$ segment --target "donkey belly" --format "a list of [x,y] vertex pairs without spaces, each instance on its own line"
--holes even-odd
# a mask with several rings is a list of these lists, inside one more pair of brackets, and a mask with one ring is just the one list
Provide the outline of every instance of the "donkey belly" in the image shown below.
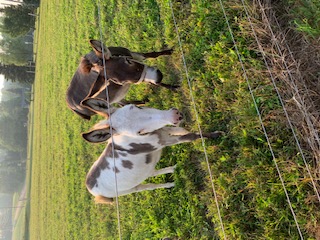
[[[120,196],[122,191],[126,191],[135,187],[151,176],[154,172],[156,163],[160,160],[161,149],[151,154],[139,154],[129,158],[124,157],[120,159],[115,159],[115,167],[114,169],[113,159],[109,159],[109,169],[106,169],[100,172],[100,175],[97,179],[97,184],[93,188],[89,190],[93,195],[102,195],[106,197],[116,197],[116,182],[117,180],[117,187],[118,193]],[[115,171],[116,172],[116,181],[115,179]]]

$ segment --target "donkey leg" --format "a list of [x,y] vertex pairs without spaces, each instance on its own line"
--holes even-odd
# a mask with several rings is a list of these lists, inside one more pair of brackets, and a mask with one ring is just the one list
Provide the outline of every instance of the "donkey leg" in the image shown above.
[[178,90],[176,89],[181,87],[176,85],[171,85],[160,82],[155,84],[158,86],[160,86],[170,90],[174,91]]
[[133,58],[140,61],[145,59],[148,58],[156,58],[163,55],[171,55],[173,53],[173,49],[169,49],[161,51],[157,52],[153,52],[143,53],[132,52],[131,54]]
[[191,132],[189,132],[189,131],[181,127],[166,127],[162,128],[163,131],[167,131],[169,135],[174,136],[178,136],[185,135]]
[[151,175],[153,176],[151,177],[165,174],[172,173],[173,173],[176,167],[176,165],[172,166],[160,169],[159,170],[155,170],[153,174]]
[[[180,127],[165,127],[155,132],[159,137],[159,141],[165,146],[169,146],[177,144],[186,142],[190,142],[200,138],[200,134],[196,133],[192,133]],[[224,132],[218,131],[214,131],[216,132],[206,133],[202,133],[203,137],[212,139],[216,139],[224,134]]]
[[128,100],[122,100],[118,103],[122,106],[124,106],[130,104],[139,105],[143,105],[147,103],[148,101],[149,103],[149,99],[146,98],[146,99],[139,101],[141,100],[126,101]]
[[158,184],[140,184],[137,186],[133,188],[126,191],[120,192],[119,195],[125,195],[129,194],[143,191],[159,189],[164,188],[170,188],[174,187],[175,184],[172,182],[168,183]]
[[[180,142],[189,142],[195,140],[199,138],[201,138],[200,134],[196,133],[190,133],[183,135],[179,137]],[[201,135],[205,138],[214,139],[218,138],[224,134],[224,132],[220,131],[214,131],[216,132],[204,133]]]

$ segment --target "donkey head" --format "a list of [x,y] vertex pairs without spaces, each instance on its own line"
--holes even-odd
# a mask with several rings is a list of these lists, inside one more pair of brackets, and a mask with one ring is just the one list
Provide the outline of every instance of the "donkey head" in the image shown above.
[[142,107],[143,108],[130,104],[118,109],[116,108],[108,109],[108,105],[106,101],[101,99],[90,98],[83,101],[82,104],[91,110],[107,117],[107,119],[101,121],[93,127],[91,131],[82,135],[88,142],[102,142],[108,140],[110,137],[110,125],[112,128],[114,134],[121,134],[133,136],[137,136],[150,133],[167,125],[178,125],[182,119],[182,114],[178,110],[173,108],[169,110],[160,110],[152,108]]
[[113,55],[117,48],[113,47],[109,49],[104,44],[97,40],[90,40],[90,44],[94,50],[86,55],[82,60],[83,71],[88,72],[93,69],[99,72],[101,76],[104,76],[103,62],[105,62],[106,79],[110,80],[120,85],[123,85],[129,83],[134,83],[147,82],[155,84],[161,82],[163,75],[158,69],[154,67],[148,66],[132,58],[130,51],[124,48],[120,48],[124,55],[119,55],[118,51]]

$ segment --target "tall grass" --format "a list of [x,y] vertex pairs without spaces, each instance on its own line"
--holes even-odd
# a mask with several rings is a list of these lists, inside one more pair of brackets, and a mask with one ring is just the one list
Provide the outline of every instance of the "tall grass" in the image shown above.
[[293,1],[289,0],[288,3],[290,7],[289,13],[292,14],[292,18],[293,18],[292,22],[294,26],[295,26],[297,30],[303,33],[308,37],[312,38],[316,40],[318,39],[319,41],[320,33],[320,5],[319,1],[313,0],[305,0]]

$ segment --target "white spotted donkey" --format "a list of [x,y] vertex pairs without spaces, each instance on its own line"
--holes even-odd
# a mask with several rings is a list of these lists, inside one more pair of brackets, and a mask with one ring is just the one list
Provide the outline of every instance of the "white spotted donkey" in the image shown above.
[[[117,178],[118,196],[146,190],[152,190],[160,188],[170,188],[174,186],[173,182],[161,184],[140,184],[145,180],[150,177],[174,172],[175,166],[164,168],[156,171],[155,167],[161,156],[161,151],[164,147],[181,143],[195,140],[201,137],[196,133],[191,133],[183,128],[176,126],[182,121],[182,115],[177,109],[161,110],[144,107],[141,108],[131,104],[118,109],[114,108],[110,109],[111,115],[108,117],[108,105],[105,100],[93,98],[88,98],[81,103],[91,110],[107,117],[107,119],[101,121],[93,127],[91,131],[82,135],[87,141],[96,143],[100,142],[107,141],[107,146],[101,155],[91,168],[87,175],[86,182],[86,186],[90,193],[94,195],[96,203],[110,203],[116,195],[115,180],[115,172]],[[222,132],[217,131],[210,133],[206,133],[202,135],[207,138],[216,138],[220,136]],[[110,130],[110,121],[112,126],[113,137],[111,137]],[[166,126],[171,124],[173,127]],[[115,167],[113,158],[115,158]]]

